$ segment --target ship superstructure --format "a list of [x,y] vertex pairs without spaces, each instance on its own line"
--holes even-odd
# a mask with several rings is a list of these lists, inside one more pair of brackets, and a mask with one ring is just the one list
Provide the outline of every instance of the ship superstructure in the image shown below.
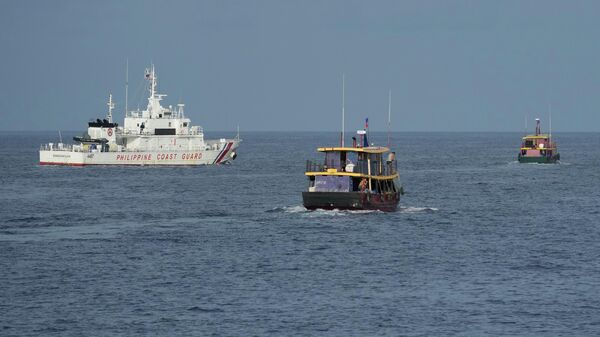
[[191,124],[191,120],[184,115],[184,104],[180,103],[175,107],[171,106],[165,107],[160,104],[166,95],[157,93],[157,78],[154,66],[145,71],[145,78],[148,82],[149,97],[146,110],[126,111],[123,127],[112,121],[114,105],[111,94],[109,96],[107,117],[89,122],[87,131],[82,136],[74,137],[76,144],[50,143],[40,146],[40,165],[72,165],[76,166],[93,165],[203,165],[227,163],[236,158],[236,151],[240,142],[239,134],[232,139],[205,140],[202,127]]

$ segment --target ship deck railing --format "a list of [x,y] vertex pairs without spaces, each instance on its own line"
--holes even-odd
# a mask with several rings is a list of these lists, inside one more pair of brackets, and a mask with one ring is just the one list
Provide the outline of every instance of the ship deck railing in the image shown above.
[[[152,132],[148,131],[143,131],[141,132],[137,130],[122,130],[115,133],[118,135],[123,135],[144,136],[152,136],[156,135]],[[174,135],[168,135],[171,136],[192,136],[203,135],[203,129],[200,128],[196,129],[192,129],[195,127],[192,127],[187,133]]]
[[62,144],[60,143],[56,144],[52,143],[54,144],[43,144],[40,146],[40,150],[45,151],[77,151],[77,147],[75,150],[72,144]]
[[[361,160],[347,164],[343,166],[338,163],[330,163],[330,165],[323,163],[318,163],[311,160],[307,160],[306,165],[306,172],[332,172],[329,170],[336,170],[333,172],[345,172],[356,173],[364,175],[369,175],[369,163],[365,160]],[[397,173],[397,160],[392,160],[394,161],[380,163],[376,161],[371,161],[370,175],[375,176],[391,176]]]

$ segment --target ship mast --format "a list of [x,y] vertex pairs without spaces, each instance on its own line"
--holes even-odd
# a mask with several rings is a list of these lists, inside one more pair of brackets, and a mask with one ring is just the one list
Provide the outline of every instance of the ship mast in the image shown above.
[[128,59],[127,57],[126,66],[126,75],[125,92],[125,108],[124,115],[127,116],[128,104]]
[[155,98],[156,94],[156,82],[155,69],[154,64],[152,64],[151,73],[151,79],[150,77],[151,83],[151,97],[154,98]]
[[109,94],[109,100],[107,104],[109,109],[108,110],[107,118],[109,123],[112,123],[112,110],[113,110],[115,106],[112,100],[112,94]]
[[148,107],[147,109],[149,118],[156,118],[161,114],[163,109],[160,104],[160,102],[167,94],[157,94],[157,78],[154,65],[153,63],[151,69],[146,69],[145,78],[151,82],[149,90],[150,94],[148,98]]

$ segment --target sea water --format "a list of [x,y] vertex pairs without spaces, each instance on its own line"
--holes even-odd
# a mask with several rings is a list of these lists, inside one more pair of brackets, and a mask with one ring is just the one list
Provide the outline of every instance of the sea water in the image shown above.
[[[301,192],[306,189],[305,160],[321,158],[315,151],[317,146],[336,145],[338,133],[243,133],[238,159],[231,165],[199,167],[57,167],[37,165],[40,143],[58,140],[57,133],[0,133],[0,336],[164,335],[169,336],[483,336],[591,336],[600,334],[600,136],[595,133],[556,133],[562,160],[559,165],[517,164],[520,133],[395,133],[391,135],[405,192],[397,212],[359,211],[307,211],[302,207]],[[387,135],[374,133],[371,140],[385,146]],[[226,132],[208,137],[233,136]],[[63,132],[65,140],[75,135]]]

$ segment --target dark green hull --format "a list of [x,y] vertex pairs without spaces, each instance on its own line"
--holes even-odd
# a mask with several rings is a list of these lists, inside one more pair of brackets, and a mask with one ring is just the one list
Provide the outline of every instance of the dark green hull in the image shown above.
[[518,155],[518,161],[521,163],[531,163],[548,164],[552,164],[558,162],[560,158],[560,157],[559,153],[557,155],[549,157],[548,156],[532,157]]

